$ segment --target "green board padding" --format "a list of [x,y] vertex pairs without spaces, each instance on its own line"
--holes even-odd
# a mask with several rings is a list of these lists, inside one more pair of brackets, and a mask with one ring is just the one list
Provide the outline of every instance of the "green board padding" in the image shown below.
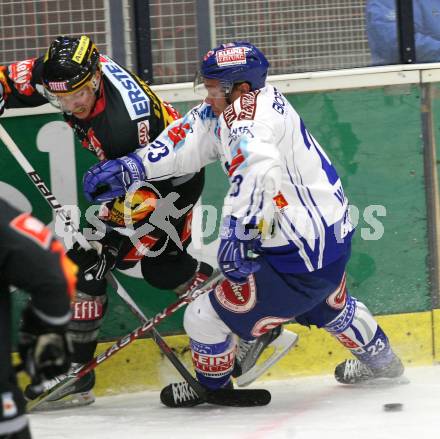
[[[326,151],[339,172],[347,197],[359,210],[359,221],[352,248],[352,256],[348,266],[348,284],[351,294],[365,302],[374,314],[388,314],[429,310],[431,302],[426,265],[428,250],[426,212],[420,108],[420,87],[412,86],[407,88],[393,87],[320,93],[312,93],[289,96],[290,101],[301,115],[307,126]],[[383,224],[383,236],[377,240],[368,240],[377,227],[371,227],[371,220],[366,221],[364,215],[368,214],[368,206],[381,205],[386,209],[386,216],[379,216],[372,211],[373,216]]]

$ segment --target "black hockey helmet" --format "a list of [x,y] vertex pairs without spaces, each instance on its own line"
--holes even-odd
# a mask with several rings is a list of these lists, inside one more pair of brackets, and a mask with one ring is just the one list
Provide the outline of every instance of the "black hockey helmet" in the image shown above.
[[100,68],[99,53],[95,45],[88,36],[83,35],[79,38],[75,38],[64,36],[57,37],[51,44],[44,58],[42,78],[44,86],[49,92],[59,94],[66,94],[74,92],[80,89],[91,80],[96,72]]

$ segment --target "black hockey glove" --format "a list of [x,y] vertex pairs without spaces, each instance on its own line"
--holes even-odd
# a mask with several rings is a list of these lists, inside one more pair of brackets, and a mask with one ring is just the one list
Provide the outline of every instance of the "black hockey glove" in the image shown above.
[[86,280],[102,280],[109,271],[115,268],[117,260],[119,249],[118,245],[108,244],[103,244],[99,243],[93,244],[99,247],[96,250],[95,248],[88,250],[83,249],[79,244],[75,243],[74,246],[75,255],[71,258],[77,263],[84,273]]
[[73,351],[73,347],[70,334],[66,332],[67,324],[61,325],[53,325],[44,321],[34,312],[33,308],[29,305],[23,312],[22,317],[22,322],[19,330],[18,343],[18,350],[25,369],[35,383],[54,378],[56,376],[67,372],[71,364],[71,358]]

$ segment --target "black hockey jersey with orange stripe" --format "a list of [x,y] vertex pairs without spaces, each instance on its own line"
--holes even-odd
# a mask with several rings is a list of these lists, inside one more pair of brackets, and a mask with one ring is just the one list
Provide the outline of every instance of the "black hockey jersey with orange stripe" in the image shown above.
[[38,220],[27,213],[20,212],[0,198],[0,295],[8,291],[8,286],[13,285],[30,293],[32,297],[33,306],[38,309],[47,316],[48,320],[61,318],[70,313],[70,298],[74,294],[76,283],[76,265],[65,255],[65,251],[60,242],[53,238],[53,233]]

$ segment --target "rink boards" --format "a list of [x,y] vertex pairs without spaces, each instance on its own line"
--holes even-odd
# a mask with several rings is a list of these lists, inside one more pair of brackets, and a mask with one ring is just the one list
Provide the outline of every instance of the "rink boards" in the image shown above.
[[[95,389],[96,395],[108,395],[127,392],[133,392],[147,389],[158,390],[170,382],[182,380],[174,368],[159,350],[153,341],[144,339],[136,342],[122,350],[97,368],[97,383]],[[407,367],[433,364],[440,362],[440,310],[376,317],[390,338],[392,345]],[[308,328],[295,324],[289,324],[287,328],[299,333],[299,343],[267,373],[260,380],[276,380],[309,375],[332,374],[336,365],[347,358],[347,352],[339,343],[323,330]],[[184,364],[191,370],[191,362],[187,335],[167,336],[167,341]],[[101,343],[98,349],[100,353],[109,348],[113,343]],[[23,385],[27,382],[26,377],[20,376]]]

